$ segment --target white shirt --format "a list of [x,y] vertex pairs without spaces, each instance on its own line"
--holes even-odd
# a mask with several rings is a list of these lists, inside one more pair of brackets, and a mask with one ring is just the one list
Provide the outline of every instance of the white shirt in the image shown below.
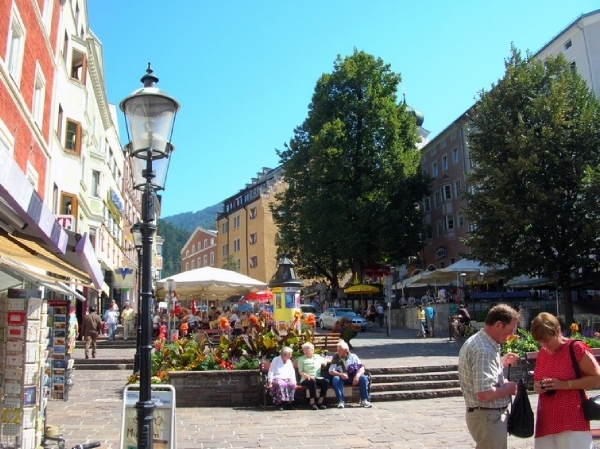
[[295,379],[296,377],[295,370],[292,362],[290,358],[284,363],[280,356],[276,356],[272,361],[268,373],[268,382],[272,381],[274,378],[285,379]]

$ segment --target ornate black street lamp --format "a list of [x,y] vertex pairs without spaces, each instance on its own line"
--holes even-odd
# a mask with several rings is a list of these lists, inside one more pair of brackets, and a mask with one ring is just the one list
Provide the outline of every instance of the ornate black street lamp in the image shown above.
[[134,188],[142,191],[142,222],[139,228],[142,235],[142,255],[141,312],[140,319],[141,335],[139,347],[140,378],[139,399],[136,404],[137,414],[137,448],[153,449],[153,414],[154,404],[151,399],[151,360],[152,340],[151,311],[150,306],[153,302],[152,279],[152,256],[153,237],[156,230],[155,217],[155,202],[157,198],[156,192],[164,188],[170,156],[174,148],[170,142],[174,120],[180,105],[175,99],[156,87],[158,80],[148,64],[147,72],[141,79],[143,86],[121,101],[120,108],[124,113],[130,142],[126,145],[125,150],[130,158],[134,180]]
[[136,300],[137,308],[136,331],[136,350],[134,358],[134,363],[133,374],[139,372],[140,368],[140,350],[142,330],[141,329],[141,322],[142,312],[141,305],[142,301],[141,298],[141,273],[143,240],[141,230],[140,231],[141,223],[137,221],[131,228],[131,233],[133,237],[134,244],[137,254],[137,278],[138,294]]

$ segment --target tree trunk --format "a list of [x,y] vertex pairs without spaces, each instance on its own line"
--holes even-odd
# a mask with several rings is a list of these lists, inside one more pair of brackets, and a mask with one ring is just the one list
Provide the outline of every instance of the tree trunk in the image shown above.
[[563,330],[568,330],[574,321],[573,304],[571,297],[571,292],[569,286],[562,286],[561,290],[563,298],[563,302],[565,318],[565,325],[566,329]]

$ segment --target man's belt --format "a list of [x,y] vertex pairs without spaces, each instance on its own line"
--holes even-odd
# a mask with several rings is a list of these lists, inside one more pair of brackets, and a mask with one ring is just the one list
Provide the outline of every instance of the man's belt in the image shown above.
[[507,406],[498,408],[478,407],[467,407],[467,412],[472,412],[476,410],[480,410],[497,411],[505,411],[507,408]]

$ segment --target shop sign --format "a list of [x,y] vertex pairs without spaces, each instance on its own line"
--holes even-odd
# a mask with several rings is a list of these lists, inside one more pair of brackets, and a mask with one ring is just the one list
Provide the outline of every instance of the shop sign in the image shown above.
[[134,269],[129,267],[123,267],[115,269],[115,275],[113,281],[114,281],[113,286],[114,288],[127,289],[133,288],[135,282]]
[[[152,385],[151,400],[154,404],[153,417],[153,449],[174,449],[176,445],[175,409],[176,405],[175,390],[173,386],[156,384]],[[128,385],[124,390],[121,434],[120,445],[120,449],[137,449],[137,410],[135,406],[139,399],[139,385]]]
[[75,217],[72,215],[57,215],[56,218],[57,222],[61,225],[62,228],[75,232]]

